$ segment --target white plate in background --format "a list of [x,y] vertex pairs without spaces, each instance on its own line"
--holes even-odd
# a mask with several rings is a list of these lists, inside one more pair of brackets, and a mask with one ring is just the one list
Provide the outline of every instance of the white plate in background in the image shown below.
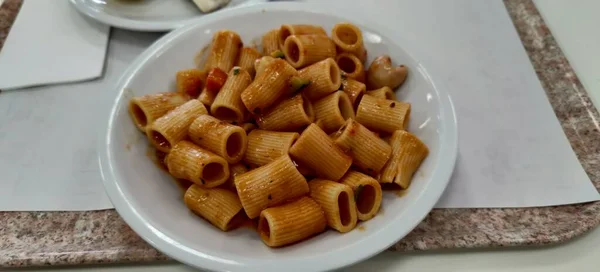
[[[406,41],[394,34],[393,29],[380,26],[358,17],[347,18],[342,11],[322,9],[318,4],[304,4],[284,2],[226,10],[204,18],[167,34],[150,47],[133,62],[116,85],[118,92],[99,146],[101,169],[107,193],[118,212],[134,231],[150,244],[171,257],[186,264],[205,269],[223,271],[319,271],[340,268],[365,259],[386,249],[405,236],[427,215],[446,188],[454,167],[457,151],[457,124],[451,100],[443,85],[413,53],[412,49],[420,44],[417,40]],[[223,28],[237,31],[246,43],[257,40],[263,33],[282,24],[307,23],[322,25],[327,30],[340,21],[351,21],[362,29],[370,61],[378,55],[389,54],[394,62],[408,65],[410,75],[398,93],[399,98],[412,104],[409,130],[425,142],[430,149],[430,153],[419,169],[407,194],[402,197],[385,191],[381,210],[377,216],[369,221],[360,223],[362,227],[344,234],[329,230],[308,240],[278,249],[269,248],[262,243],[258,234],[246,228],[222,232],[203,219],[189,212],[182,200],[182,191],[168,174],[158,168],[147,156],[148,143],[132,122],[127,110],[127,103],[131,97],[173,89],[175,74],[178,70],[194,67],[194,57],[199,50],[210,43],[214,32]]]
[[[94,19],[111,26],[126,29],[140,31],[169,31],[180,27],[198,17],[207,14],[201,12],[191,0],[70,0],[71,4],[80,12]],[[268,0],[231,0],[231,2],[221,9],[244,5],[248,5],[265,2]],[[216,10],[212,12],[217,12],[220,10]]]

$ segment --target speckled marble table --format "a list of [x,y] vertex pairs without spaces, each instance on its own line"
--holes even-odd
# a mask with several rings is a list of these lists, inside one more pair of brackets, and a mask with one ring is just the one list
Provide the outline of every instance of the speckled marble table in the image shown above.
[[[0,212],[0,267],[11,267],[161,261],[168,259],[137,236],[124,222],[114,210],[83,212]],[[399,251],[456,248],[498,247],[520,245],[539,245],[563,242],[583,233],[600,224],[600,202],[585,204],[553,207],[518,209],[436,209],[411,233],[389,250]],[[558,118],[577,156],[596,188],[600,190],[600,150],[598,114],[584,89],[531,1],[505,0],[506,6]],[[0,10],[0,49],[21,4],[21,0],[6,0]]]

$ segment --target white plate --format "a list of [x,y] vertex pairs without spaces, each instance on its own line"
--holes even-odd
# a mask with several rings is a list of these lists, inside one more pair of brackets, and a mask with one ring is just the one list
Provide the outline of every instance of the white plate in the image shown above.
[[[205,15],[195,5],[192,0],[86,0],[70,0],[73,6],[80,12],[105,24],[115,27],[132,30],[141,31],[169,31],[178,28],[195,19],[199,16]],[[268,0],[232,0],[225,8],[266,2]]]
[[[310,271],[336,269],[363,260],[386,249],[410,232],[427,214],[444,191],[453,170],[457,151],[457,125],[451,99],[434,76],[430,76],[429,69],[412,54],[409,43],[396,36],[389,29],[355,18],[350,19],[331,14],[344,14],[340,11],[327,11],[315,5],[291,3],[276,3],[228,10],[214,14],[164,36],[137,58],[117,84],[119,94],[110,113],[107,127],[100,145],[101,168],[107,193],[120,215],[141,237],[159,250],[177,260],[193,266],[213,270],[242,271]],[[176,71],[194,66],[193,58],[199,49],[209,44],[214,30],[231,29],[238,32],[245,42],[254,40],[268,30],[284,23],[311,23],[321,25],[328,29],[339,21],[354,21],[363,31],[370,58],[388,53],[396,63],[403,63],[411,69],[410,75],[399,93],[399,98],[413,103],[409,129],[429,146],[430,154],[415,176],[409,192],[401,198],[392,193],[385,193],[381,212],[374,218],[362,224],[363,228],[343,234],[328,231],[313,238],[284,248],[270,249],[262,243],[257,233],[244,228],[224,233],[188,211],[182,200],[182,192],[169,176],[157,167],[146,155],[148,145],[146,139],[134,126],[127,112],[127,104],[130,97],[174,89],[174,76]]]

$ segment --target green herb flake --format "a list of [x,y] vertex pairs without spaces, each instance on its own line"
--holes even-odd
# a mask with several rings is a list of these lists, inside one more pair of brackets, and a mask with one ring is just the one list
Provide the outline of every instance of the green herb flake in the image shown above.
[[305,79],[298,77],[295,76],[291,78],[290,81],[291,86],[295,92],[296,92],[300,91],[306,87],[311,84],[311,81],[307,79]]
[[275,50],[277,51],[273,51],[271,54],[272,57],[277,58],[284,58],[285,56],[283,52],[279,50]]
[[238,75],[240,71],[240,68],[238,67],[234,67],[233,69],[233,73],[234,75]]
[[354,193],[354,197],[355,201],[358,201],[359,196],[361,192],[363,189],[364,185],[361,184],[355,189]]

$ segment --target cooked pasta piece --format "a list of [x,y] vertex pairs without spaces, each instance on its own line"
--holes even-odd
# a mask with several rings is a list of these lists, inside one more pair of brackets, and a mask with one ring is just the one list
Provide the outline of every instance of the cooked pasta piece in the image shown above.
[[150,94],[131,98],[128,109],[131,117],[136,127],[145,133],[146,131],[146,127],[151,124],[157,119],[161,117],[170,111],[183,104],[189,100],[189,96],[182,93],[164,92],[166,93]]
[[393,182],[399,185],[403,189],[407,189],[411,182],[413,176],[420,166],[423,160],[428,156],[429,152],[428,147],[419,139],[415,135],[403,130],[397,130],[391,136],[390,141],[393,151],[392,156],[388,163],[384,168],[379,182],[385,183],[389,183]]
[[213,36],[211,47],[204,68],[204,70],[208,71],[214,68],[220,68],[221,70],[226,72],[231,70],[236,62],[237,56],[243,45],[242,41],[239,35],[233,31],[229,30],[221,30],[216,32]]
[[193,99],[179,106],[156,120],[147,127],[146,133],[150,143],[157,149],[164,152],[169,152],[172,146],[186,137],[189,125],[200,115],[209,114],[202,103],[197,100]]
[[360,82],[349,78],[347,79],[342,80],[342,84],[341,88],[343,92],[347,94],[355,108],[357,107],[366,91],[366,85]]
[[328,136],[328,135],[315,124],[311,124],[305,129],[297,140],[290,149],[289,153],[294,159],[314,170],[319,177],[335,181],[339,180],[350,167],[352,163],[352,158],[343,152]]
[[184,202],[191,211],[205,219],[223,231],[228,231],[238,226],[244,217],[241,204],[236,194],[228,190],[219,188],[206,189],[196,185],[192,185],[187,190],[184,196]]
[[202,71],[198,69],[189,69],[185,70],[177,71],[176,78],[176,88],[177,92],[186,94],[193,98],[197,98],[202,90],[204,81],[206,80],[207,75],[207,71]]
[[260,129],[278,131],[296,131],[311,124],[315,119],[315,115],[312,104],[300,94],[298,94],[282,101],[277,105],[273,107],[264,114],[256,118],[256,122]]
[[262,37],[262,51],[263,55],[269,55],[274,51],[279,50],[279,29],[273,29],[265,33]]
[[287,38],[286,39],[282,50],[285,55],[286,60],[295,68],[302,68],[322,60],[329,58],[334,58],[336,55],[336,50],[335,45],[330,38],[324,35],[292,35]]
[[226,182],[229,176],[229,170],[227,162],[222,158],[213,153],[194,144],[186,140],[183,140],[174,145],[170,152],[165,159],[169,173],[174,177],[191,181],[198,185],[208,188],[216,187]]
[[249,132],[254,130],[257,129],[257,125],[253,123],[245,123],[240,126],[246,131],[247,135]]
[[351,187],[347,185],[332,181],[320,179],[314,179],[309,182],[310,193],[310,197],[318,203],[322,208],[324,210],[328,226],[342,233],[350,231],[357,225],[357,219],[356,204],[354,198],[354,194]]
[[341,76],[339,68],[333,59],[329,58],[318,62],[298,71],[298,76],[302,78],[310,81],[310,84],[303,89],[303,94],[312,101],[315,101],[336,91],[340,88],[341,82]]
[[338,51],[351,53],[359,58],[361,62],[365,62],[367,58],[367,53],[364,47],[362,33],[360,29],[354,25],[350,23],[338,23],[333,27],[332,32],[332,38],[337,47]]
[[230,174],[228,180],[222,185],[222,189],[223,188],[231,190],[237,194],[237,192],[234,181],[236,176],[243,174],[251,170],[249,168],[246,164],[239,162],[241,163],[231,164],[230,163],[229,168]]
[[303,240],[322,232],[326,229],[326,220],[324,212],[317,202],[308,197],[303,197],[295,201],[279,206],[266,209],[260,213],[260,217],[258,225],[258,231],[264,243],[271,247],[279,247]]
[[244,157],[244,161],[254,167],[265,165],[282,156],[287,155],[289,150],[292,145],[298,138],[299,134],[295,132],[280,132],[257,129],[250,132],[248,136],[248,147]]
[[297,75],[297,71],[292,67],[283,59],[275,59],[265,65],[264,71],[258,74],[253,82],[242,92],[241,97],[244,104],[249,111],[254,114],[259,114],[264,112],[275,102],[284,95],[291,89],[289,81],[292,77]]
[[243,207],[247,215],[252,219],[258,217],[261,211],[269,207],[277,206],[289,200],[303,195],[308,193],[309,189],[306,179],[299,173],[289,156],[285,155],[265,165],[240,175],[235,178],[235,185]]
[[238,66],[246,70],[252,78],[254,77],[255,73],[255,66],[254,68],[255,63],[258,59],[262,57],[262,56],[256,49],[248,47],[245,47],[241,50],[237,64],[237,66]]
[[350,53],[345,52],[337,55],[335,59],[340,69],[346,77],[346,78],[350,78],[363,83],[365,82],[365,71],[364,66],[362,62],[359,58],[354,55]]
[[253,80],[250,75],[246,70],[239,67],[234,67],[228,74],[227,79],[215,98],[211,106],[211,111],[212,115],[219,119],[227,121],[234,121],[239,123],[243,122],[247,113],[246,109],[240,97],[241,94]]
[[283,48],[286,40],[289,36],[294,35],[306,35],[311,34],[322,35],[326,36],[327,34],[325,30],[321,26],[313,25],[297,24],[295,25],[285,24],[280,27],[278,34],[278,40],[279,48]]
[[368,220],[374,217],[377,213],[379,211],[382,200],[382,192],[381,185],[373,178],[360,172],[350,171],[340,180],[340,183],[350,186],[354,193],[354,198],[356,203],[358,219],[362,221]]
[[337,145],[353,157],[353,164],[370,175],[378,174],[390,158],[392,152],[391,147],[387,143],[365,127],[354,120],[349,119],[340,130],[341,132],[335,140],[336,145]]
[[247,145],[247,136],[245,130],[238,126],[227,123],[208,115],[201,115],[193,121],[188,130],[188,135],[192,141],[198,145],[211,151],[222,157],[229,163],[237,163],[242,159],[246,151]]
[[410,104],[403,102],[377,98],[366,94],[361,100],[356,113],[356,121],[357,121],[370,129],[379,132],[392,133],[396,130],[405,130],[408,126],[411,108]]
[[351,101],[345,92],[337,91],[315,102],[314,107],[316,122],[327,134],[337,130],[344,125],[347,120],[355,117],[353,106]]
[[367,91],[366,94],[377,98],[391,100],[397,100],[395,95],[393,91],[390,87],[385,86],[381,88],[375,90]]

